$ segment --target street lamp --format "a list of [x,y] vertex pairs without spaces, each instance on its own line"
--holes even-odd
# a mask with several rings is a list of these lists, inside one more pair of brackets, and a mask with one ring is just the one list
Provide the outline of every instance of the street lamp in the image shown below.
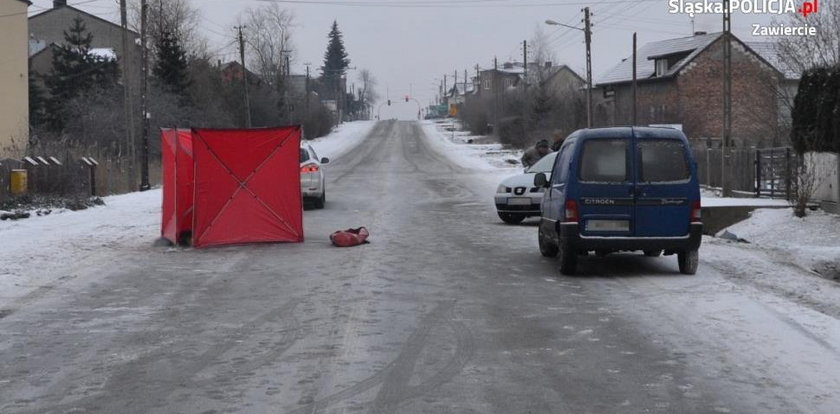
[[581,28],[561,23],[549,19],[544,22],[548,25],[560,26],[581,31],[585,33],[586,53],[586,63],[587,95],[587,127],[592,128],[592,86],[591,63],[591,35],[590,12],[588,7],[583,9],[585,17],[584,19],[585,27]]

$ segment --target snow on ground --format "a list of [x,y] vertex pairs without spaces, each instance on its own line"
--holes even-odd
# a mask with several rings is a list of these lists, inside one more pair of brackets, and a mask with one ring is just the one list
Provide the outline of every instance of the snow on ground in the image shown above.
[[470,169],[485,171],[499,170],[508,172],[512,175],[521,173],[523,169],[520,162],[522,151],[505,149],[499,143],[470,143],[468,141],[482,142],[486,140],[484,136],[474,136],[461,130],[452,131],[447,129],[461,129],[460,123],[447,121],[424,121],[422,125],[425,133],[431,139],[430,141],[438,151],[446,155],[455,163]]
[[0,308],[5,308],[13,300],[41,287],[46,287],[56,280],[75,277],[88,268],[100,268],[101,262],[111,260],[113,256],[100,253],[104,250],[113,252],[147,248],[159,233],[161,200],[161,191],[156,189],[150,191],[102,198],[106,205],[81,211],[62,213],[16,221],[0,221],[0,239],[4,240],[0,262]]
[[[105,262],[118,260],[118,254],[142,254],[152,247],[152,242],[160,235],[161,205],[161,189],[155,189],[150,191],[113,196],[102,198],[106,205],[81,211],[56,210],[46,217],[33,214],[31,218],[15,221],[0,221],[0,238],[3,242],[0,257],[0,310],[7,308],[12,302],[40,288],[48,288],[58,280],[75,278],[90,269],[102,268]],[[310,142],[320,156],[336,159],[360,143],[376,123],[369,121],[344,123],[329,135]]]
[[320,157],[326,157],[332,159],[336,159],[356,146],[365,138],[376,123],[376,121],[356,121],[345,123],[334,129],[332,133],[327,136],[307,141],[315,150],[316,154]]
[[840,280],[840,217],[820,211],[810,211],[805,218],[798,218],[793,215],[792,209],[760,209],[753,212],[750,218],[726,229],[730,232],[760,248],[770,250],[774,255],[806,270],[814,272],[830,279]]

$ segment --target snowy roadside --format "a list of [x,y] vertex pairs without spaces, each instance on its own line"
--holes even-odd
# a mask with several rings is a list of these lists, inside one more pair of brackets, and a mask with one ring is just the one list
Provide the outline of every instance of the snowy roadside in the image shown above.
[[776,260],[787,264],[794,265],[828,279],[840,282],[840,217],[821,211],[811,211],[805,218],[798,218],[793,215],[792,208],[784,209],[761,209],[754,211],[749,219],[729,227],[727,231],[749,242],[749,245],[739,244],[742,248],[762,249],[770,252]]
[[356,121],[342,124],[335,129],[327,136],[307,141],[315,150],[319,157],[324,157],[336,159],[358,145],[369,133],[376,123],[376,121]]
[[[100,269],[110,263],[116,267],[121,254],[143,254],[153,249],[152,245],[160,234],[161,206],[161,190],[157,188],[150,191],[103,197],[105,205],[79,211],[55,210],[49,215],[40,216],[33,213],[29,219],[0,221],[0,238],[3,242],[3,250],[0,259],[0,310],[8,307],[10,303],[40,288],[49,289],[56,281],[75,278],[91,269]],[[319,156],[337,159],[357,145],[365,138],[376,122],[366,121],[343,124],[328,136],[311,141]]]

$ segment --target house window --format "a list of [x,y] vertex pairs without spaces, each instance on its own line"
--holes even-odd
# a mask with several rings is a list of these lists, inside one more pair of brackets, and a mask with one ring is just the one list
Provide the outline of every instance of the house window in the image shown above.
[[489,79],[485,79],[483,82],[484,88],[486,90],[490,90],[491,88],[491,82]]
[[659,77],[664,76],[667,72],[669,68],[669,64],[668,59],[657,59],[655,63],[656,67],[656,76]]
[[508,78],[504,80],[504,87],[507,88],[511,87],[513,84],[513,80],[509,78]]

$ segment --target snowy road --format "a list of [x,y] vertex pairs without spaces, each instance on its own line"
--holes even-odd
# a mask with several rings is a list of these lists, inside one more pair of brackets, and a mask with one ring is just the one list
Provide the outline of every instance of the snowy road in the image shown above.
[[[701,249],[701,266],[697,276],[680,276],[675,259],[625,255],[581,259],[579,277],[560,277],[554,261],[539,256],[534,221],[521,226],[503,226],[495,215],[491,197],[500,175],[456,165],[416,122],[382,122],[359,146],[328,166],[327,208],[305,213],[306,244],[270,245],[197,250],[154,247],[159,201],[152,196],[137,196],[135,224],[99,241],[92,225],[88,236],[68,240],[80,254],[62,253],[37,279],[25,262],[5,272],[27,274],[39,283],[0,296],[0,412],[5,413],[500,413],[836,413],[840,408],[840,303],[836,284],[813,276],[765,251],[706,238]],[[332,231],[362,225],[370,228],[372,244],[354,249],[333,249],[327,237]],[[21,256],[41,264],[48,250]]]

